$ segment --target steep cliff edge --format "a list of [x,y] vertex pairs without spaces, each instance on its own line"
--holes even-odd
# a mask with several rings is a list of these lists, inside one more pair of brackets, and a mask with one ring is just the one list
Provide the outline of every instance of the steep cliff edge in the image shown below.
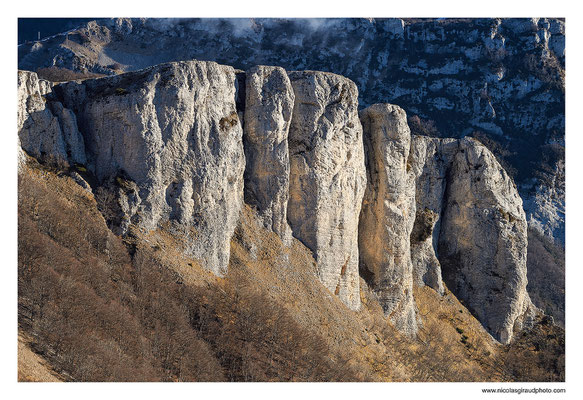
[[415,335],[417,331],[416,309],[413,297],[413,280],[410,242],[410,238],[415,218],[415,199],[414,182],[409,170],[408,162],[411,140],[410,130],[407,125],[405,112],[397,106],[386,104],[376,104],[365,109],[360,115],[364,131],[364,146],[366,151],[368,182],[359,223],[359,247],[361,258],[360,266],[364,276],[371,276],[368,282],[378,295],[383,309],[395,326],[411,335]]
[[[210,62],[191,61],[167,64],[115,77],[78,83],[72,82],[55,87],[54,99],[47,99],[48,104],[62,104],[75,114],[87,160],[85,168],[92,173],[97,181],[96,195],[108,221],[116,233],[126,234],[130,226],[149,231],[168,221],[177,221],[176,227],[193,238],[190,253],[203,260],[209,270],[221,275],[226,273],[230,242],[243,200],[243,180],[244,160],[241,125],[237,116],[235,104],[235,74],[233,68]],[[53,153],[72,163],[85,161],[62,151],[59,146]],[[34,155],[46,148],[30,146],[26,140],[22,147]],[[20,129],[21,142],[29,136],[27,129]],[[54,136],[65,143],[65,137],[57,132]]]
[[466,138],[458,140],[411,137],[405,112],[396,106],[377,103],[362,112],[367,160],[368,182],[359,229],[361,264],[365,276],[370,275],[370,281],[385,311],[398,328],[406,332],[416,332],[415,303],[411,293],[413,282],[418,286],[428,285],[440,293],[444,292],[444,283],[461,300],[496,339],[509,344],[513,334],[520,331],[524,325],[531,326],[535,316],[539,311],[534,307],[526,290],[527,224],[520,197],[515,185],[488,149],[474,139]]
[[294,104],[295,95],[286,71],[279,67],[259,66],[245,72],[244,132],[244,146],[246,159],[245,178],[245,202],[255,208],[263,218],[265,226],[278,233],[284,242],[290,244],[291,232],[287,219],[287,210],[289,197],[290,163],[288,145],[288,137]]
[[458,149],[448,173],[443,215],[440,232],[438,249],[443,271],[444,280],[457,297],[466,303],[471,311],[501,343],[509,343],[514,333],[520,331],[524,324],[531,325],[537,310],[533,305],[526,290],[527,225],[521,199],[515,185],[488,150],[478,142],[468,137],[459,141]]
[[291,72],[289,76],[295,93],[295,102],[289,136],[290,160],[290,197],[288,205],[288,217],[294,236],[314,252],[320,279],[328,289],[337,295],[352,309],[360,308],[358,264],[358,220],[366,182],[361,124],[358,118],[357,101],[358,92],[355,84],[346,78],[330,73],[307,71],[303,72]]
[[211,62],[193,61],[164,64],[117,76],[51,86],[32,73],[19,71],[19,135],[22,149],[43,161],[82,172],[92,187],[76,172],[70,174],[93,194],[112,231],[130,237],[163,228],[185,240],[185,251],[218,276],[225,276],[229,262],[231,239],[238,223],[244,199],[255,209],[264,226],[278,234],[285,244],[292,245],[291,234],[313,252],[319,280],[351,310],[360,309],[359,268],[371,286],[386,316],[396,328],[412,338],[419,330],[413,286],[430,286],[441,294],[445,293],[443,282],[459,297],[497,340],[508,343],[515,332],[530,324],[536,312],[526,291],[526,220],[517,188],[489,150],[473,139],[441,139],[411,136],[404,110],[391,104],[376,104],[358,113],[358,92],[355,83],[339,75],[317,71],[287,72],[281,68],[259,66],[237,77],[234,69]]
[[83,137],[79,134],[75,115],[69,110],[63,108],[62,104],[56,101],[48,101],[47,97],[51,94],[53,85],[49,82],[38,78],[36,73],[25,71],[19,71],[18,75],[17,110],[17,121],[19,148],[40,160],[65,166],[68,162],[84,164],[86,159]]
[[444,137],[479,136],[505,162],[508,172],[513,170],[531,227],[564,245],[564,157],[565,101],[564,88],[565,66],[565,20],[560,18],[482,18],[368,19],[362,18],[318,19],[207,19],[116,18],[93,21],[75,30],[43,40],[24,43],[18,47],[19,68],[41,72],[47,77],[71,70],[78,74],[98,73],[107,74],[136,70],[165,62],[192,59],[211,60],[245,70],[259,64],[278,65],[288,70],[322,70],[346,76],[358,85],[360,104],[366,106],[380,102],[398,104],[412,117],[420,117],[422,122],[413,131],[419,133],[425,125],[432,134]]

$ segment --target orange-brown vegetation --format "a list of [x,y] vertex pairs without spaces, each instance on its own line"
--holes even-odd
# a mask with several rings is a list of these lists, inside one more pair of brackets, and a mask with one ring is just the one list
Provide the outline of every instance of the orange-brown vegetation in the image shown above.
[[79,80],[102,77],[106,75],[88,72],[79,72],[70,70],[62,67],[52,66],[53,67],[40,68],[36,71],[39,77],[39,78],[50,81],[56,83],[70,81],[75,80]]
[[[109,230],[92,194],[78,186],[65,172],[49,170],[32,161],[19,172],[18,322],[20,331],[28,348],[61,379],[80,381],[483,381],[547,379],[556,380],[565,375],[545,373],[554,362],[560,373],[560,346],[545,344],[546,337],[538,333],[518,345],[502,346],[494,341],[451,293],[441,296],[427,287],[415,291],[422,327],[417,338],[409,339],[399,334],[386,320],[375,296],[361,279],[361,310],[357,312],[348,309],[317,280],[315,262],[309,250],[295,239],[289,248],[284,246],[277,235],[263,228],[250,207],[244,206],[239,225],[231,242],[231,257],[228,276],[221,278],[214,277],[186,253],[191,234],[168,222],[163,228],[147,234],[134,230],[123,240]],[[23,362],[19,374],[21,381],[31,376]],[[531,369],[517,370],[521,363],[534,361]],[[554,333],[560,345],[560,331]]]

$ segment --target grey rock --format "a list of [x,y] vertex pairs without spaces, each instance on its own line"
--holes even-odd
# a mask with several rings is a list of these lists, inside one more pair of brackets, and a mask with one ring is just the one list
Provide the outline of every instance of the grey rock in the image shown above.
[[410,243],[411,253],[411,260],[413,268],[413,276],[414,282],[418,287],[423,286],[429,286],[441,294],[445,293],[441,274],[441,266],[436,256],[433,239],[436,231],[435,227],[440,215],[427,208],[416,210],[415,222],[411,236]]
[[415,193],[413,176],[408,165],[411,137],[405,112],[399,107],[388,104],[375,104],[362,111],[360,115],[362,123],[367,166],[367,185],[359,225],[359,239],[360,267],[371,277],[369,281],[378,298],[385,313],[397,329],[413,337],[417,331],[416,307],[413,296],[413,283],[410,244],[410,237],[415,219]]
[[70,177],[80,186],[87,191],[87,192],[92,193],[92,189],[88,182],[78,173],[74,171],[70,173]]
[[439,254],[445,283],[496,339],[507,344],[512,338],[515,330],[531,323],[536,310],[532,304],[526,290],[527,225],[521,199],[514,183],[487,148],[470,137],[459,140],[459,149],[448,172],[444,209],[439,240]]
[[294,104],[294,92],[286,72],[283,68],[277,67],[258,66],[246,72],[244,132],[243,136],[246,159],[245,178],[245,202],[256,209],[265,226],[277,233],[287,245],[291,243],[291,230],[287,222],[287,205],[289,197],[289,176],[290,168],[288,146],[288,135]]
[[49,163],[60,165],[66,165],[70,163],[78,163],[82,164],[86,162],[83,139],[77,128],[75,116],[57,101],[51,99],[52,85],[48,82],[38,78],[37,73],[26,71],[18,71],[18,104],[17,117],[19,144],[22,149],[32,156]]
[[357,102],[358,92],[355,84],[347,78],[329,73],[307,71],[288,73],[295,93],[295,102],[289,136],[290,174],[290,196],[288,204],[288,220],[294,236],[311,249],[317,262],[320,281],[332,292],[336,294],[349,308],[355,310],[360,307],[359,279],[358,222],[366,182],[362,136],[362,128],[358,117]]
[[458,148],[457,139],[440,139],[413,135],[409,163],[415,179],[416,218],[411,238],[411,254],[413,266],[413,275],[414,283],[419,286],[427,285],[442,294],[444,290],[442,280],[441,267],[436,253],[440,227],[442,210],[446,185],[446,173]]
[[230,240],[238,220],[243,198],[243,173],[245,163],[242,142],[242,128],[235,108],[235,73],[233,68],[212,62],[191,61],[164,64],[144,70],[112,77],[59,85],[58,94],[67,107],[74,110],[86,144],[89,169],[94,173],[102,188],[96,195],[112,212],[118,233],[125,234],[131,224],[145,231],[155,229],[166,221],[176,221],[186,235],[193,237],[187,250],[194,256],[202,260],[206,268],[221,276],[226,273],[230,250]]

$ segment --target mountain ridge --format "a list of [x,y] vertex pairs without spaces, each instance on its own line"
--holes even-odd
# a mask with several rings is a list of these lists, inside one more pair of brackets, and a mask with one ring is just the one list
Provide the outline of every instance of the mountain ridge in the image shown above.
[[44,71],[55,69],[57,74],[110,74],[139,69],[162,62],[189,59],[211,60],[245,70],[255,65],[277,65],[289,70],[316,70],[333,72],[348,77],[358,85],[360,107],[380,102],[399,104],[409,115],[432,127],[431,134],[446,137],[476,136],[481,138],[516,178],[522,196],[525,200],[527,217],[532,228],[560,243],[564,243],[564,115],[565,25],[563,20],[550,18],[398,19],[185,19],[113,19],[90,22],[83,28],[40,42],[32,42],[19,46],[19,68]]

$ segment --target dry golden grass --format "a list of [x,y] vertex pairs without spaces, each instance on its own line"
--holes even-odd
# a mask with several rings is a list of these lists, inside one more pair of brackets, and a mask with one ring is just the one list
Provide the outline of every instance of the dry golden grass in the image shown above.
[[30,347],[29,342],[24,335],[19,334],[18,339],[18,382],[60,382],[64,380],[53,370],[52,370],[47,361],[37,354],[32,351]]
[[[176,315],[209,312],[211,326],[222,337],[206,336],[203,327],[193,325],[196,332],[188,332],[188,326],[181,326],[180,334],[191,335],[208,354],[208,372],[217,368],[213,363],[220,362],[224,373],[215,379],[272,380],[316,379],[372,381],[503,381],[515,379],[516,360],[510,360],[509,355],[517,354],[524,359],[538,356],[522,345],[514,350],[496,343],[480,324],[449,291],[443,297],[428,287],[414,289],[421,331],[414,340],[404,337],[388,323],[375,296],[361,279],[361,309],[355,312],[350,310],[319,282],[316,275],[316,264],[310,251],[295,238],[290,248],[285,247],[277,235],[263,227],[250,206],[243,206],[240,223],[231,241],[231,255],[228,275],[223,278],[216,277],[184,251],[188,246],[185,233],[169,222],[150,234],[134,230],[124,241],[126,246],[148,262],[143,265],[160,267],[161,290],[169,290],[172,303]],[[21,170],[21,178],[42,196],[49,193],[59,200],[59,209],[85,221],[92,221],[85,229],[96,229],[94,235],[110,246],[121,246],[121,240],[108,231],[92,194],[84,190],[67,176],[33,164]],[[113,286],[97,290],[98,294],[125,290],[122,305],[134,319],[131,326],[141,330],[141,302],[149,303],[151,299],[139,300],[144,293],[131,288],[132,283],[124,283],[125,270],[107,272],[112,278],[104,284]],[[36,221],[35,202],[26,201],[18,207],[31,207],[19,210],[42,229],[48,225],[52,241],[68,235],[66,220]],[[43,360],[36,364],[28,349],[19,344],[19,358],[33,361],[19,364],[19,375],[23,379],[50,379],[49,375],[38,372]],[[310,373],[311,363],[303,364],[304,378],[291,377],[295,362],[301,362],[301,354],[286,353],[286,344],[305,346],[300,350],[325,367],[316,373]],[[248,360],[229,335],[239,335],[252,349]],[[94,245],[98,262],[105,251],[99,240]],[[309,350],[311,342],[322,351],[322,360]],[[81,229],[76,233],[82,249],[83,238],[92,237]],[[120,255],[129,268],[136,268],[136,261]],[[142,342],[152,341],[152,331],[144,330]],[[240,364],[235,372],[226,364],[230,359]],[[279,335],[263,339],[263,334],[277,331]],[[158,366],[145,371],[155,378]],[[278,365],[287,368],[284,374],[277,373]],[[538,369],[533,376],[546,376]],[[157,286],[153,281],[145,293]],[[276,354],[270,355],[270,347],[277,349]],[[185,232],[191,237],[196,237],[196,232]],[[180,375],[172,375],[171,379],[180,379]],[[249,324],[247,329],[236,324]],[[181,357],[188,357],[188,348]],[[133,277],[137,271],[128,271]],[[164,303],[159,306],[164,313]]]

